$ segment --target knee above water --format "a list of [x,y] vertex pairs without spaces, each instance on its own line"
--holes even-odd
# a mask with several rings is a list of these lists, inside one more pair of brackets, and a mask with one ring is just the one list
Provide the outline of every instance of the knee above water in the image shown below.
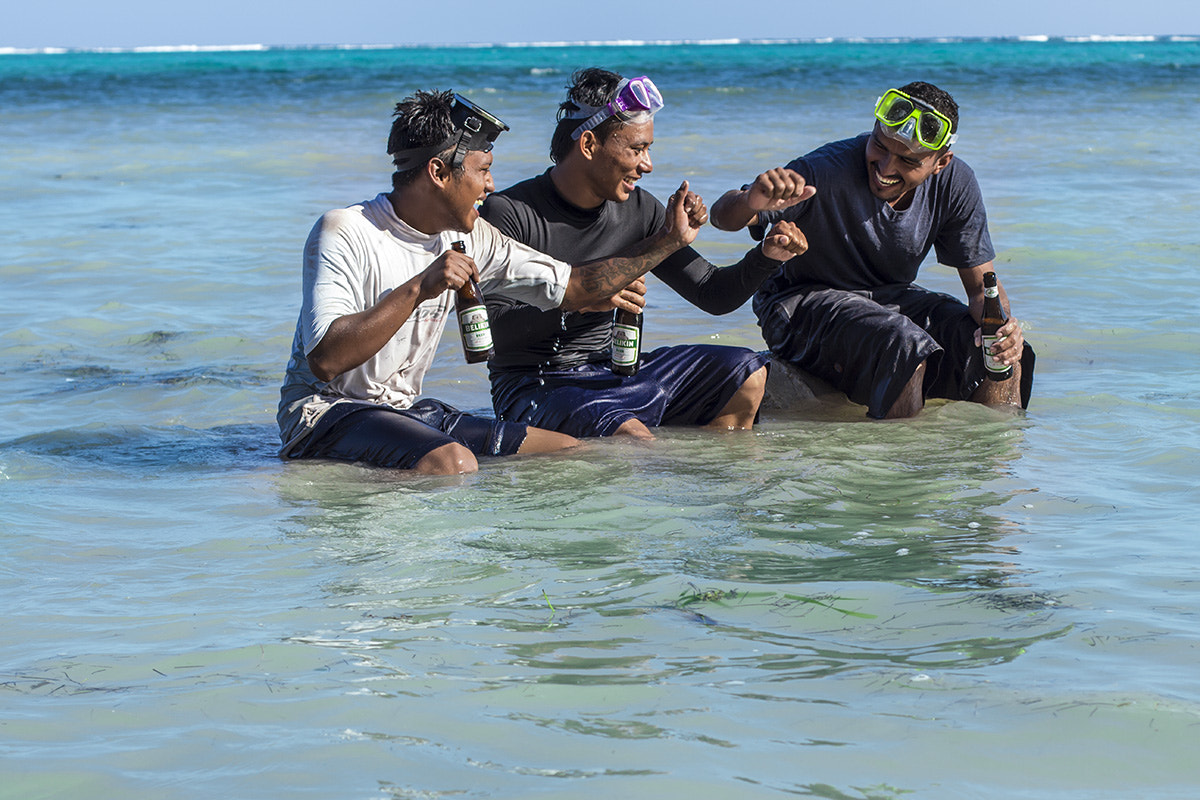
[[473,453],[465,447],[459,444],[449,444],[438,448],[427,454],[415,465],[414,470],[425,474],[444,475],[450,475],[476,472],[478,468],[478,463]]
[[742,391],[760,396],[764,393],[766,387],[768,374],[768,368],[763,366],[749,376],[743,383],[741,387]]

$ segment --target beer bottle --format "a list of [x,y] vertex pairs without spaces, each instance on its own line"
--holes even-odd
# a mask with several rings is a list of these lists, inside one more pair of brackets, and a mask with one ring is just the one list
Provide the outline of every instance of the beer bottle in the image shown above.
[[611,369],[614,374],[625,376],[632,376],[637,374],[639,368],[643,319],[643,314],[630,312],[619,308],[615,314],[611,354]]
[[986,376],[990,379],[996,381],[1006,380],[1012,376],[1013,370],[1011,365],[1006,366],[998,362],[991,353],[991,346],[1002,338],[996,335],[997,330],[1008,320],[1008,316],[1001,305],[995,272],[988,271],[983,275],[984,291],[984,303],[980,328],[982,335],[982,353],[984,360]]
[[[482,294],[475,279],[471,276],[465,284],[456,290],[455,304],[465,357],[468,363],[477,363],[486,361],[494,355],[493,343],[487,311]],[[466,248],[463,241],[457,240],[450,245],[452,249],[465,254]]]

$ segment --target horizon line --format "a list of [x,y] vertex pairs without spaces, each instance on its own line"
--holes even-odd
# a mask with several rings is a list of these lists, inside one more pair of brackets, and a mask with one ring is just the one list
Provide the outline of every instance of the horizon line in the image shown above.
[[300,50],[348,50],[529,48],[695,46],[825,44],[892,44],[925,42],[945,44],[979,42],[1049,43],[1111,43],[1200,42],[1200,34],[1104,34],[1070,35],[1028,34],[1023,35],[969,36],[869,37],[755,38],[692,39],[662,40],[588,40],[566,41],[398,43],[385,44],[353,43],[268,44],[256,43],[209,45],[144,45],[124,47],[69,47],[51,46],[28,48],[0,45],[0,55],[107,54],[211,53],[216,52],[258,52]]

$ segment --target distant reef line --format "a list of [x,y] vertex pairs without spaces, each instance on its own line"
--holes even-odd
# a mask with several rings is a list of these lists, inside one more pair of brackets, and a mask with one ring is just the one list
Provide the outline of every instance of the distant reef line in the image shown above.
[[1029,35],[1024,36],[831,38],[656,40],[640,40],[493,42],[362,44],[284,44],[161,45],[124,47],[55,47],[23,48],[0,45],[0,55],[40,55],[86,53],[119,53],[204,53],[325,50],[373,50],[527,48],[696,46],[848,44],[898,44],[931,43],[941,44],[995,42],[1040,43],[1111,43],[1200,42],[1200,35],[1173,35],[1091,35],[1069,36]]

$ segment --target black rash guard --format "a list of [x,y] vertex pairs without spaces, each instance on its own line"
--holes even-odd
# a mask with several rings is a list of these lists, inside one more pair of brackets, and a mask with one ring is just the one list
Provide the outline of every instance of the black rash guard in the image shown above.
[[[613,256],[662,229],[666,216],[665,207],[650,194],[637,186],[626,202],[607,201],[596,209],[581,209],[567,202],[556,190],[548,171],[488,197],[480,214],[505,234],[548,255],[574,265]],[[548,311],[498,295],[488,294],[487,301],[496,353],[488,366],[493,377],[503,373],[555,371],[608,360],[613,313],[595,313]],[[722,268],[714,266],[689,246],[674,253],[651,272],[691,304],[713,315],[732,312],[752,296],[761,284],[778,271],[781,262],[765,257],[757,246],[735,265]]]

